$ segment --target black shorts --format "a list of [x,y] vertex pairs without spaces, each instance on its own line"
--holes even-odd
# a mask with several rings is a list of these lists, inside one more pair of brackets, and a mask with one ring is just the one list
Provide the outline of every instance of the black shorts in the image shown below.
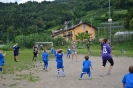
[[110,65],[113,66],[114,64],[114,63],[113,59],[107,59],[109,60],[105,59],[103,61],[103,65],[101,65],[105,67],[106,66],[106,62],[109,61]]
[[34,53],[34,57],[37,57],[37,54],[39,53],[35,52]]
[[14,52],[14,56],[18,56],[18,52]]

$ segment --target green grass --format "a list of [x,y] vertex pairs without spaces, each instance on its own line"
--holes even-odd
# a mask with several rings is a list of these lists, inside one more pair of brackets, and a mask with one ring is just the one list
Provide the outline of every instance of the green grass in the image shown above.
[[[3,68],[3,74],[14,74],[15,71],[17,71],[21,72],[23,70],[28,70],[32,68],[36,67],[35,64],[35,63],[36,62],[32,61],[33,55],[32,49],[22,49],[21,48],[20,53],[18,57],[18,62],[14,62],[14,60],[13,51],[4,51],[5,54],[6,52],[5,59],[5,66]],[[37,58],[37,61],[42,61],[41,54],[42,54],[42,50],[41,52],[40,50]],[[49,59],[53,59],[52,58],[49,54]]]
[[17,77],[13,79],[16,80],[28,80],[30,82],[35,82],[39,80],[39,77],[35,76],[32,75],[34,74],[29,73],[31,74],[16,74]]
[[12,87],[17,85],[17,83],[13,84],[10,84],[9,87]]
[[6,51],[5,62],[4,70],[4,74],[9,73],[10,74],[14,74],[15,71],[21,71],[27,69],[27,70],[31,68],[33,64],[31,60],[32,60],[33,54],[32,55],[32,50],[22,50],[24,51],[20,51],[20,53],[18,57],[18,61],[20,62],[14,62],[14,58],[13,53],[12,51]]
[[[39,80],[39,77],[35,76],[30,72],[26,74],[21,74],[21,71],[26,70],[30,70],[32,68],[36,68],[37,66],[35,65],[35,61],[32,61],[33,53],[32,54],[32,49],[22,49],[24,50],[20,50],[20,53],[18,57],[18,62],[14,62],[14,58],[13,53],[12,51],[8,51],[4,51],[4,53],[6,52],[5,59],[5,66],[3,66],[3,74],[11,74],[11,75],[15,74],[17,76],[12,79],[16,80],[28,80],[30,82],[35,82]],[[42,59],[41,60],[41,55],[42,51],[40,51],[39,54],[38,58],[37,56],[37,61],[41,61]],[[0,76],[0,78],[4,80],[5,78],[2,76]],[[11,84],[10,87],[17,85],[15,84]],[[16,74],[15,72],[20,72],[20,74]]]

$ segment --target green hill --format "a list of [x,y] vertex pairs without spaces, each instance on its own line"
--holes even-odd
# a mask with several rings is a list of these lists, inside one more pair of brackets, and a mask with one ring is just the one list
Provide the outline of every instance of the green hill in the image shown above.
[[[29,1],[23,4],[18,4],[17,2],[13,3],[1,3],[0,1],[0,39],[5,42],[6,42],[8,37],[6,36],[10,36],[9,39],[10,41],[14,40],[15,36],[22,34],[26,35],[36,33],[41,33],[46,31],[47,30],[56,30],[62,28],[64,28],[64,23],[65,21],[69,21],[70,23],[70,25],[80,23],[78,22],[82,20],[84,22],[91,23],[89,24],[93,23],[93,26],[97,27],[98,26],[99,26],[101,22],[107,22],[109,15],[108,16],[109,10],[108,12],[109,1],[107,0],[61,0],[56,0],[52,2],[44,1],[40,3],[34,1],[34,2]],[[130,21],[133,17],[132,9],[133,5],[133,0],[111,0],[111,17],[113,20],[114,21],[122,21],[126,22],[124,24],[127,29],[130,27],[129,23],[131,22]]]

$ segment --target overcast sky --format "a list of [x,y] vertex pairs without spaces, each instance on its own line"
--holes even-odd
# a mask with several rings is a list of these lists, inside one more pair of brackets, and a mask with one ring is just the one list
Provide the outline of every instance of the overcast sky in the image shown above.
[[[36,1],[40,2],[45,0],[43,0],[0,0],[0,2],[8,3],[17,1],[19,3],[24,3],[28,1]],[[53,0],[46,0],[47,1],[55,1]]]

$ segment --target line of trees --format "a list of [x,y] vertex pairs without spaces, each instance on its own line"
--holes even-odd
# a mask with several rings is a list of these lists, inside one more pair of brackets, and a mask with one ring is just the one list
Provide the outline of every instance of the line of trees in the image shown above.
[[[0,1],[0,38],[1,40],[0,41],[7,42],[7,40],[14,41],[15,41],[15,37],[22,34],[26,35],[31,34],[37,33],[41,33],[51,29],[59,29],[64,27],[64,22],[67,21],[71,21],[72,24],[75,24],[81,20],[83,20],[80,18],[86,19],[82,21],[86,21],[89,22],[90,18],[85,18],[83,17],[87,16],[89,11],[94,10],[106,8],[108,8],[108,0],[99,0],[97,3],[97,0],[56,0],[52,2],[44,1],[41,3],[40,3],[33,1],[34,2],[29,1],[25,3],[21,4],[16,3],[18,2],[12,3],[1,3]],[[122,19],[125,19],[126,18],[125,22],[126,28],[133,28],[133,24],[132,20],[133,16],[133,0],[111,0],[111,8],[116,9],[124,9],[128,10],[128,14],[121,16],[125,18]],[[96,23],[104,21],[107,19],[108,15],[101,19],[98,18],[94,20],[97,20],[93,23]],[[116,19],[120,18],[120,16],[113,16],[117,18]]]

